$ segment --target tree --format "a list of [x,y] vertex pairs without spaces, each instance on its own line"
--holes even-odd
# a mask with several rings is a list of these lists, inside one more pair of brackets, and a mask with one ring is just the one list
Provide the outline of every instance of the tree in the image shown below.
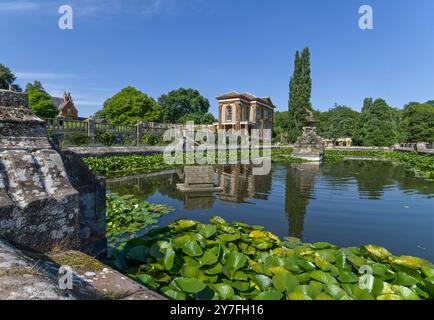
[[301,135],[302,129],[306,124],[307,110],[313,111],[311,103],[311,92],[312,86],[310,62],[310,53],[308,48],[305,48],[301,54],[297,51],[295,56],[294,67],[294,73],[290,80],[290,89],[288,106],[289,114],[289,140],[294,141]]
[[16,91],[21,92],[22,90],[20,86],[14,83],[16,79],[16,77],[11,71],[9,68],[2,64],[0,64],[0,89],[8,90],[9,89],[9,85],[12,85],[12,88]]
[[334,139],[348,137],[353,137],[359,115],[359,113],[355,111],[348,107],[344,106],[335,105],[332,109],[316,117],[318,121],[318,131],[322,137],[327,138],[332,138]]
[[153,98],[130,86],[128,86],[112,97],[106,100],[102,111],[106,119],[110,121],[111,123],[119,125],[135,125],[138,121],[153,122],[158,122],[161,118],[161,108]]
[[52,119],[56,117],[57,113],[57,110],[54,105],[52,98],[44,89],[40,81],[34,81],[34,83],[28,83],[26,86],[26,93],[28,97],[29,106],[32,111],[39,117],[44,118],[48,118]]
[[[354,135],[354,142],[356,145],[369,146],[391,146],[399,141],[398,125],[397,118],[398,111],[395,109],[387,105],[386,101],[382,99],[377,99],[372,104],[368,103],[364,107],[357,123]],[[365,99],[365,102],[370,101]]]
[[208,113],[210,105],[209,100],[202,96],[199,91],[192,89],[188,89],[180,88],[180,89],[172,91],[167,94],[163,95],[158,98],[158,102],[162,108],[163,116],[163,122],[170,123],[180,123],[184,115],[192,113],[200,113],[204,114]]
[[411,103],[406,106],[402,112],[402,120],[400,125],[401,133],[402,131],[403,142],[417,143],[418,142],[434,142],[434,105],[428,102],[423,104],[415,103]]
[[195,113],[189,113],[184,115],[180,118],[179,118],[177,122],[183,124],[184,124],[189,121],[192,121],[196,124],[212,124],[216,122],[217,121],[214,116],[210,113],[197,112]]

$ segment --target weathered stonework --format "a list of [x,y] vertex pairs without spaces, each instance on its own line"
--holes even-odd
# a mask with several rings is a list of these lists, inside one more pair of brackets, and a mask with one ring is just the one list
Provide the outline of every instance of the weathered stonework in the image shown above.
[[59,153],[52,149],[48,139],[44,121],[35,116],[27,106],[27,98],[25,94],[8,91],[0,90],[0,237],[18,245],[43,252],[49,251],[54,248],[73,249],[80,249],[79,226],[79,216],[80,200],[79,193],[71,184],[61,157]]
[[313,115],[310,111],[307,120],[308,126],[304,127],[303,130],[302,136],[298,138],[294,146],[293,152],[292,156],[302,159],[315,162],[322,162],[324,152],[323,139],[317,134],[315,126],[315,122],[313,118]]

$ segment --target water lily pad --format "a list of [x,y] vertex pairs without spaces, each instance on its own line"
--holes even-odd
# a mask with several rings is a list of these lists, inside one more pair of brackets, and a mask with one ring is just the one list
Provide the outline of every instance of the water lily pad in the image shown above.
[[263,291],[271,287],[272,283],[272,279],[269,277],[265,275],[257,274],[259,275],[254,275],[250,276],[250,278],[258,287],[261,291]]
[[192,257],[194,257],[201,256],[203,253],[203,251],[196,241],[190,241],[192,240],[188,241],[187,241],[182,248],[184,253]]
[[233,289],[230,285],[223,283],[218,283],[220,284],[215,284],[212,286],[216,291],[221,299],[225,300],[229,300],[232,299],[235,293]]
[[255,297],[254,298],[253,300],[280,300],[283,298],[283,294],[277,290],[271,289],[263,292],[262,292]]
[[247,256],[242,253],[236,252],[232,252],[225,256],[226,261],[225,265],[229,270],[234,271],[239,269],[243,267],[247,261]]
[[288,293],[292,292],[299,284],[298,278],[288,272],[279,272],[281,273],[277,273],[273,276],[272,281],[274,288],[278,290],[283,292],[284,291]]
[[339,274],[339,281],[343,283],[355,283],[359,282],[359,278],[357,275],[352,272],[348,271],[341,271]]
[[360,248],[361,252],[364,256],[368,256],[372,259],[376,261],[382,261],[386,260],[393,255],[386,249],[382,247],[373,245],[365,245]]
[[200,280],[192,278],[187,278],[179,277],[181,278],[177,278],[174,280],[176,284],[183,292],[192,293],[197,293],[205,289],[206,285]]
[[420,258],[408,256],[402,256],[393,260],[393,264],[402,266],[407,267],[413,269],[432,268],[433,266],[430,262]]
[[128,258],[133,259],[140,262],[146,262],[146,256],[148,252],[148,248],[145,246],[141,245],[139,246],[134,247],[130,249],[129,249],[127,254]]
[[328,273],[319,270],[315,270],[310,273],[311,277],[316,280],[322,283],[328,284],[332,284],[337,283],[337,280],[332,276]]
[[217,227],[214,225],[204,225],[202,224],[198,226],[198,232],[203,236],[206,238],[211,238],[217,231]]
[[287,297],[288,300],[295,300],[293,301],[300,300],[314,300],[311,297],[300,292],[293,292],[287,295]]
[[198,223],[197,221],[182,219],[183,220],[178,220],[173,222],[173,223],[169,226],[175,230],[179,231],[180,230],[185,230],[190,229],[196,226]]

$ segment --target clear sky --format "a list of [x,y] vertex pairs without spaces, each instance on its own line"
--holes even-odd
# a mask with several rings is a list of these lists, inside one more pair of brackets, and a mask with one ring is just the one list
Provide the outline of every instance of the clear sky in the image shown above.
[[[100,108],[104,100],[126,86],[131,85],[155,98],[164,93],[180,87],[196,88],[211,101],[211,112],[217,113],[215,97],[230,90],[247,91],[260,96],[270,96],[279,110],[287,110],[288,84],[293,68],[294,52],[306,46],[310,47],[313,83],[312,102],[315,108],[325,111],[336,103],[348,105],[359,111],[364,97],[385,98],[389,104],[400,108],[409,101],[426,101],[434,98],[434,0],[426,0],[179,0],[45,0],[0,0],[0,62],[11,68],[17,75],[22,86],[28,81],[40,80],[50,94],[59,96],[66,90],[71,92],[82,116],[89,116]],[[359,7],[364,4],[371,5],[374,11],[374,30],[361,30],[358,25]],[[60,30],[58,8],[64,4],[70,4],[74,11],[74,30]]]

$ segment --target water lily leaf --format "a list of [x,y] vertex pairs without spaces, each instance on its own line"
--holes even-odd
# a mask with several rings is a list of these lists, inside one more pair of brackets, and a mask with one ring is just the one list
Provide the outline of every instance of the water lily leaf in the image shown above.
[[214,284],[213,287],[216,291],[221,299],[225,300],[229,300],[232,299],[235,293],[233,289],[230,285],[224,283],[220,283],[218,284]]
[[211,223],[219,225],[219,224],[223,225],[227,225],[227,223],[223,218],[216,216],[217,217],[212,217],[210,220]]
[[324,288],[325,292],[329,294],[330,296],[336,300],[339,300],[346,299],[349,297],[347,292],[337,285],[333,284],[326,284]]
[[373,245],[365,245],[360,248],[362,255],[367,256],[368,256],[375,261],[382,261],[386,260],[393,255],[386,249],[382,247]]
[[251,286],[250,282],[236,281],[232,281],[224,279],[223,278],[223,282],[229,285],[233,288],[239,291],[244,292],[248,291],[251,287]]
[[429,278],[433,278],[434,280],[434,267],[422,267],[421,269],[422,273],[426,276],[425,277]]
[[320,293],[322,289],[322,287],[320,288],[314,286],[306,285],[299,285],[292,291],[295,293],[301,293],[311,298]]
[[180,300],[178,301],[186,300],[186,294],[182,292],[176,290],[170,289],[163,292],[163,294],[167,297],[174,300]]
[[302,284],[307,283],[311,280],[311,276],[310,273],[303,273],[301,274],[297,274],[296,276],[300,283]]
[[169,227],[177,231],[183,230],[187,230],[192,228],[196,226],[198,223],[197,221],[182,219],[183,220],[178,220],[169,225]]
[[395,279],[393,282],[393,284],[400,285],[408,287],[410,287],[419,283],[419,281],[413,277],[407,274],[402,272],[397,272],[399,273],[396,273]]
[[311,297],[300,292],[293,292],[287,295],[287,297],[288,300],[294,300],[292,301],[301,300],[312,300],[312,298]]
[[303,259],[299,259],[298,261],[298,265],[302,267],[304,270],[308,271],[312,271],[316,269],[316,267],[314,263]]
[[326,249],[336,248],[335,247],[335,246],[327,242],[318,242],[313,244],[312,243],[312,247],[317,250]]
[[236,241],[240,239],[240,235],[238,234],[222,234],[218,236],[219,237],[217,238],[223,242],[232,242]]
[[287,272],[289,272],[283,267],[279,266],[277,267],[273,267],[267,268],[267,274],[271,274],[273,275],[278,273]]
[[379,296],[378,295],[377,300],[403,300],[403,298],[401,296],[393,294],[387,294]]
[[230,271],[235,271],[243,267],[247,261],[247,256],[242,253],[236,252],[232,252],[225,256],[226,263],[225,261],[225,267]]
[[430,262],[420,258],[408,256],[402,256],[393,260],[393,264],[396,265],[403,266],[412,269],[432,268],[433,265]]
[[263,292],[262,292],[255,297],[254,298],[253,300],[280,300],[283,298],[283,294],[277,290],[271,289]]
[[175,257],[176,255],[174,250],[170,248],[169,247],[166,251],[165,257],[163,262],[166,270],[169,270],[173,268],[174,264]]
[[205,289],[206,285],[200,280],[192,278],[185,278],[181,277],[174,279],[174,280],[176,284],[183,292],[192,293],[197,293]]
[[315,255],[314,260],[315,265],[319,267],[320,269],[324,271],[328,271],[331,269],[332,265],[325,259],[319,255]]
[[320,293],[314,297],[314,300],[333,300],[333,298],[327,294],[325,293]]
[[355,274],[353,272],[347,271],[341,271],[339,274],[339,281],[343,283],[358,283],[359,281],[359,277]]
[[288,293],[292,292],[299,284],[298,278],[288,272],[279,272],[281,273],[277,273],[273,276],[272,281],[274,288],[281,292],[285,291]]
[[204,272],[209,275],[214,275],[222,273],[222,265],[219,263],[216,264],[216,265],[207,269],[204,269]]
[[146,286],[151,288],[152,289],[156,289],[157,287],[156,281],[154,279],[151,275],[145,274],[139,274],[136,278]]
[[266,239],[254,239],[254,240],[251,245],[260,250],[267,250],[273,247],[274,244],[265,240]]
[[297,263],[297,259],[295,256],[291,256],[283,259],[284,267],[288,270],[292,272],[298,273],[301,270]]
[[195,240],[189,235],[184,235],[176,237],[172,240],[173,245],[175,249],[182,249],[187,242],[190,241]]
[[337,280],[331,275],[323,271],[319,270],[315,270],[310,273],[310,276],[314,279],[320,282],[328,284],[333,283],[337,283]]
[[194,278],[202,280],[204,280],[207,278],[204,275],[203,271],[201,270],[199,266],[185,265],[183,265],[180,272],[181,276],[185,278]]
[[218,261],[218,257],[210,250],[207,250],[204,254],[199,260],[200,264],[203,265],[213,265]]
[[351,254],[345,257],[352,263],[352,264],[358,268],[359,268],[364,265],[366,265],[366,260],[363,258],[353,254]]
[[397,285],[393,285],[392,287],[396,294],[400,296],[406,300],[420,300],[420,298],[414,291],[409,288],[403,286]]
[[142,245],[131,248],[128,252],[127,255],[128,258],[141,262],[146,262],[146,256],[148,252],[148,248],[145,246]]
[[151,247],[149,251],[149,254],[153,257],[158,259],[163,258],[164,258],[166,254],[166,250],[169,248],[171,248],[171,244],[169,242],[163,241],[156,241]]
[[238,271],[233,275],[232,280],[243,281],[247,281],[248,279],[248,278],[247,274],[241,271]]
[[338,250],[334,249],[325,249],[317,251],[316,251],[315,255],[317,255],[321,257],[330,263],[332,263],[336,262],[336,255],[340,253]]
[[269,276],[259,274],[257,275],[250,276],[250,279],[257,285],[259,289],[263,291],[271,287],[272,281],[272,280]]
[[204,225],[202,224],[198,226],[198,232],[207,239],[212,237],[217,231],[217,227],[214,225]]
[[202,256],[203,252],[202,248],[198,244],[196,241],[190,241],[192,240],[188,241],[187,241],[182,248],[184,253],[192,257]]

